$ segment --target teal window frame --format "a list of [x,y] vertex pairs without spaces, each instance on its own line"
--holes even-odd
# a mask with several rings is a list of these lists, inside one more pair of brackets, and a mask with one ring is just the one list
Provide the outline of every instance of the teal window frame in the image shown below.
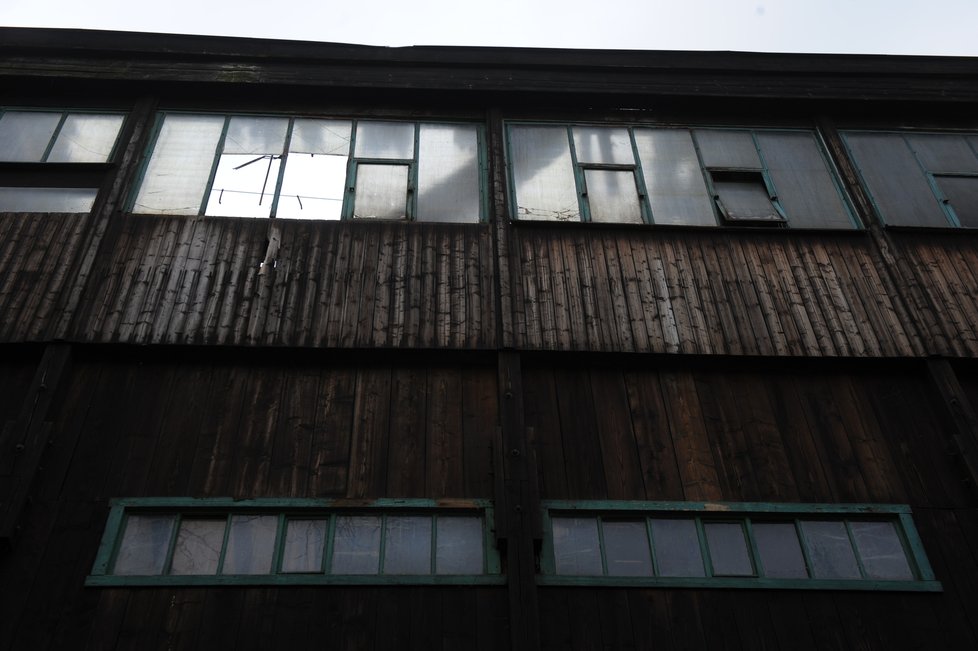
[[[224,117],[224,125],[214,153],[208,180],[197,213],[198,217],[227,218],[205,214],[222,155],[231,118],[282,118],[288,120],[285,142],[286,148],[281,156],[269,217],[261,219],[276,219],[289,153],[288,147],[296,119],[310,119],[347,120],[351,121],[351,134],[340,216],[341,221],[353,220],[357,171],[360,164],[403,165],[408,167],[408,193],[406,199],[406,218],[402,220],[362,220],[367,221],[398,221],[463,224],[469,222],[449,222],[427,221],[417,213],[420,130],[422,124],[443,125],[464,125],[476,128],[477,150],[479,223],[488,222],[488,161],[485,126],[479,122],[456,120],[427,120],[371,117],[367,118],[327,115],[305,115],[269,113],[219,112],[184,110],[164,110],[157,113],[152,135],[145,149],[138,176],[126,203],[126,211],[132,213],[165,120],[166,115],[191,115]],[[395,122],[414,125],[413,157],[409,159],[387,159],[356,156],[357,124],[361,122]],[[328,221],[319,219],[309,221]]]
[[[839,174],[827,152],[819,133],[815,129],[797,128],[768,128],[733,126],[685,125],[668,125],[625,123],[554,122],[513,120],[505,122],[505,135],[507,182],[511,204],[511,220],[516,221],[541,221],[545,223],[558,223],[564,220],[526,220],[519,217],[514,167],[510,153],[513,149],[511,135],[513,126],[566,127],[568,141],[577,193],[580,221],[566,220],[570,223],[591,223],[586,184],[584,178],[586,169],[620,171],[633,170],[642,217],[645,225],[658,226],[650,204],[647,182],[648,174],[655,172],[644,169],[634,134],[635,129],[670,129],[690,132],[692,138],[700,170],[713,205],[715,223],[710,225],[681,225],[685,228],[708,228],[725,227],[741,229],[749,227],[778,228],[791,229],[791,220],[782,206],[762,149],[757,141],[757,133],[802,133],[814,135],[819,152],[853,229],[862,228],[839,179]],[[759,174],[775,210],[780,216],[781,220],[739,220],[726,218],[713,182],[712,172]],[[762,168],[709,167],[705,165],[694,130],[731,131],[748,132],[753,140]],[[629,135],[634,161],[633,165],[582,163],[578,161],[573,132],[574,127],[602,127],[626,129]],[[797,229],[812,230],[840,230],[836,227],[802,227]]]
[[[910,507],[906,505],[871,504],[728,503],[708,502],[612,501],[571,501],[551,500],[542,502],[544,537],[541,554],[541,572],[536,582],[544,586],[589,586],[783,589],[941,592],[942,585],[935,577],[914,524]],[[914,580],[889,580],[868,578],[857,553],[861,579],[771,578],[760,576],[762,566],[751,524],[771,522],[779,523],[794,522],[797,532],[801,520],[844,521],[852,542],[852,533],[847,523],[855,521],[894,523],[914,576]],[[656,517],[692,519],[695,523],[705,572],[705,577],[607,576],[608,563],[602,542],[600,552],[603,575],[559,575],[556,570],[553,528],[553,517],[584,517],[597,519],[599,540],[603,541],[601,519],[644,519],[651,542],[651,520]],[[745,534],[754,576],[714,576],[703,524],[714,523],[740,523]],[[804,538],[799,535],[807,572],[811,572],[809,553]],[[654,549],[650,542],[653,567],[658,571]]]
[[[59,121],[48,141],[40,161],[33,162],[13,161],[0,161],[3,165],[36,165],[81,167],[88,166],[102,166],[110,164],[114,161],[119,145],[120,137],[125,128],[128,115],[126,111],[116,110],[80,109],[58,108],[2,106],[0,110],[0,119],[7,112],[37,113],[60,114]],[[123,119],[109,153],[105,161],[95,162],[49,162],[48,159],[53,149],[69,115],[121,116]]]
[[[107,587],[122,586],[319,585],[493,585],[505,583],[492,525],[493,509],[490,501],[475,499],[377,499],[373,500],[333,499],[265,498],[246,500],[226,498],[121,498],[111,500],[109,516],[91,573],[86,580],[85,585]],[[169,568],[181,519],[216,518],[240,515],[272,515],[278,518],[271,572],[267,574],[149,575],[117,575],[111,573],[122,539],[128,515],[174,515],[175,519],[167,549],[163,572]],[[383,574],[381,569],[385,550],[382,533],[378,573],[334,575],[327,572],[334,538],[335,518],[344,515],[368,515],[381,517],[381,532],[385,530],[383,523],[386,516],[420,515],[432,517],[431,539],[431,566],[433,574]],[[437,516],[478,516],[483,522],[483,574],[455,575],[434,573],[437,541]],[[323,554],[323,571],[316,573],[283,572],[281,566],[287,521],[298,519],[325,519],[329,521]],[[223,565],[230,527],[226,524],[218,568]]]

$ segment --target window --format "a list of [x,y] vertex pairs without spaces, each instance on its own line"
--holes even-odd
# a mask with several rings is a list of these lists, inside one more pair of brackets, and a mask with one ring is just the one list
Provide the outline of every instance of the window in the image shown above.
[[499,562],[487,524],[491,519],[490,506],[483,501],[375,500],[361,506],[327,500],[265,500],[236,501],[225,499],[183,500],[162,498],[115,500],[88,585],[252,584],[391,583],[500,583]]
[[628,502],[547,502],[542,584],[588,584],[823,589],[870,589],[936,591],[941,589],[927,562],[911,518],[909,507],[884,505],[738,504],[711,504]]
[[131,211],[138,213],[333,220],[340,219],[419,220],[437,222],[479,222],[483,215],[482,130],[476,125],[306,118],[278,116],[215,115],[168,113],[159,117],[158,131]]
[[511,124],[507,129],[511,179],[515,199],[515,218],[521,220],[709,226],[723,225],[788,226],[795,228],[854,228],[855,222],[813,132],[794,130],[693,129],[610,126]]
[[961,134],[852,132],[843,133],[845,140],[878,213],[886,224],[898,226],[950,227],[978,228],[978,136]]
[[[110,161],[124,118],[123,114],[61,111],[8,109],[0,111],[0,212],[89,212],[93,206],[104,171],[101,165]],[[38,169],[35,164],[43,164],[43,169]]]

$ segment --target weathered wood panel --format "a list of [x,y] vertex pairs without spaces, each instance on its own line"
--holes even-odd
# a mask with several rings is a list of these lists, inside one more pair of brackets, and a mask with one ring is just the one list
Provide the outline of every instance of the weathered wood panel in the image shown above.
[[927,348],[868,236],[859,233],[824,235],[784,233],[684,232],[532,227],[513,228],[512,267],[518,270],[518,282],[513,282],[515,345],[530,349],[821,357],[852,356],[890,357],[920,355]]

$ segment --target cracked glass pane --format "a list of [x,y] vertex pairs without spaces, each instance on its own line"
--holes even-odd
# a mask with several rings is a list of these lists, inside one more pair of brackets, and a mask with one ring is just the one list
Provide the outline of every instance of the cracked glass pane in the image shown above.
[[407,198],[409,167],[405,165],[361,164],[357,167],[354,213],[354,219],[407,219]]
[[906,556],[904,548],[894,523],[890,522],[851,522],[850,527],[864,569],[868,577],[876,579],[893,580],[914,580],[914,575]]
[[560,221],[581,221],[576,184],[566,127],[513,126],[510,130],[510,135],[512,170],[516,193],[517,219]]
[[205,214],[211,216],[252,217],[256,218],[269,217],[274,197],[281,157],[269,154],[265,155],[243,154],[226,154],[221,156],[217,171],[212,186]]
[[746,539],[744,535],[743,526],[739,523],[704,523],[704,532],[707,540],[714,576],[750,576],[754,574]]
[[483,534],[482,519],[477,517],[466,517],[441,516],[437,520],[436,573],[454,575],[483,573]]
[[604,520],[602,524],[608,575],[613,576],[652,576],[653,571],[646,525],[646,521],[610,521]]
[[348,160],[345,156],[296,153],[289,152],[285,172],[276,212],[277,218],[299,219],[336,220],[341,218],[344,195],[346,187],[347,164]]
[[804,557],[794,524],[790,523],[753,523],[752,530],[758,551],[760,563],[764,577],[771,578],[808,578]]
[[288,573],[298,573],[321,572],[328,520],[288,520],[282,555],[281,570]]
[[125,530],[114,562],[113,573],[117,575],[157,575],[162,574],[168,551],[175,519],[174,515],[131,515],[126,518]]
[[14,187],[0,187],[0,212],[49,212],[82,213],[90,211],[97,195],[98,189],[74,188]]
[[61,113],[20,111],[6,111],[0,118],[0,161],[19,162],[41,162],[55,130],[61,119]]
[[419,220],[438,222],[478,222],[480,218],[480,190],[478,160],[478,141],[477,128],[473,125],[449,125],[421,124],[418,163],[418,194],[417,211]]
[[432,522],[430,517],[422,516],[388,516],[386,520],[386,538],[384,568],[384,574],[431,574],[431,536]]
[[274,515],[233,515],[231,520],[222,574],[270,574],[277,529],[278,517]]
[[170,571],[172,575],[211,575],[216,574],[223,542],[226,519],[185,519],[181,522],[174,548]]
[[570,518],[560,517],[552,519],[552,524],[555,564],[557,574],[566,575],[576,575],[599,576],[603,575],[597,524],[596,518]]
[[660,576],[675,577],[704,577],[705,571],[695,521],[690,519],[657,519],[652,519],[653,546]]
[[357,126],[355,152],[356,158],[366,158],[414,160],[414,145],[415,125],[411,123],[360,121]]
[[802,521],[801,527],[809,552],[813,577],[820,579],[860,579],[860,573],[844,522],[836,521]]
[[76,163],[91,162],[95,163],[108,161],[124,119],[121,115],[68,114],[47,159],[48,162],[67,162]]
[[239,117],[230,118],[223,148],[223,154],[247,155],[282,155],[284,151],[285,139],[287,132],[289,119],[285,118],[265,117]]
[[350,152],[352,124],[350,120],[306,119],[294,119],[292,134],[288,150],[290,154],[297,153],[348,157]]
[[377,574],[379,569],[379,560],[381,525],[381,517],[371,516],[337,516],[336,520],[331,565],[331,574]]

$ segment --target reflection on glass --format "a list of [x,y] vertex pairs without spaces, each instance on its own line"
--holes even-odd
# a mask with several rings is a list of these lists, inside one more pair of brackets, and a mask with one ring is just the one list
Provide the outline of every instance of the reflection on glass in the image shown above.
[[802,521],[801,526],[808,548],[814,578],[825,579],[839,578],[844,579],[860,578],[859,568],[847,533],[845,523],[837,521]]
[[322,563],[328,520],[299,520],[288,520],[282,554],[281,570],[288,573],[317,572],[322,571]]
[[608,576],[651,576],[653,572],[646,526],[644,521],[606,521],[602,522],[606,561]]
[[47,159],[48,162],[70,162],[74,163],[91,162],[95,163],[108,161],[124,119],[121,115],[68,114]]
[[119,575],[158,575],[162,573],[172,533],[175,518],[171,515],[132,515],[126,518],[125,529],[114,564],[113,573]]
[[415,127],[414,123],[360,121],[357,126],[355,152],[356,158],[372,158],[410,160],[414,158],[414,139]]
[[597,223],[643,223],[638,195],[633,172],[591,169],[584,169],[590,220]]
[[624,128],[594,127],[574,127],[573,132],[576,154],[578,163],[617,164],[635,164],[628,130]]
[[670,577],[703,577],[705,573],[695,521],[688,519],[653,519],[651,523],[653,536],[653,545],[655,552],[659,575]]
[[61,113],[16,111],[7,111],[0,116],[0,161],[21,162],[41,162],[55,130],[61,119]]
[[281,191],[275,217],[295,219],[315,219],[336,220],[341,218],[344,193],[346,184],[347,160],[346,156],[295,153],[289,152]]
[[406,219],[406,211],[409,167],[405,165],[361,164],[357,166],[354,218],[362,219]]
[[598,576],[602,575],[602,568],[597,523],[595,518],[561,518],[552,519],[554,551],[557,575],[585,575]]
[[690,132],[684,129],[634,129],[636,145],[643,168],[653,222],[659,224],[678,224],[708,226],[716,226],[713,204],[702,173]]
[[272,558],[276,536],[278,517],[273,515],[233,515],[231,521],[222,574],[268,574],[271,569]]
[[724,523],[704,523],[704,532],[707,540],[714,576],[750,576],[754,574],[743,526],[739,523]]
[[226,154],[221,156],[208,201],[205,214],[211,216],[259,217],[268,217],[271,211],[281,158],[271,155],[237,154]]
[[581,217],[567,131],[564,127],[515,126],[510,129],[511,156],[517,203],[517,219],[564,221],[580,221]]
[[438,222],[478,222],[480,217],[480,206],[477,128],[473,125],[449,125],[421,124],[420,129],[418,164],[418,192],[417,211],[419,220]]
[[384,574],[431,574],[431,518],[422,516],[388,516],[386,520],[386,538],[384,568]]
[[850,522],[850,528],[864,569],[868,577],[876,579],[897,580],[913,580],[914,576],[898,533],[892,522]]
[[808,574],[806,569],[804,557],[794,524],[790,523],[753,523],[752,528],[760,559],[761,568],[765,577],[770,578],[807,578]]
[[222,546],[226,521],[222,519],[185,519],[181,522],[174,549],[170,572],[174,575],[203,575],[216,574]]
[[288,118],[258,117],[232,117],[229,122],[223,149],[223,154],[246,155],[282,155],[284,151],[285,139],[288,127]]
[[331,565],[331,574],[377,574],[379,569],[380,533],[380,518],[375,516],[337,516],[336,520]]
[[82,213],[90,211],[94,203],[98,190],[93,188],[52,188],[30,187],[0,187],[0,212],[49,212]]
[[483,538],[482,519],[477,517],[442,516],[437,518],[436,574],[455,574],[483,574]]
[[935,180],[948,203],[954,211],[960,225],[964,227],[978,227],[978,176],[936,176]]

